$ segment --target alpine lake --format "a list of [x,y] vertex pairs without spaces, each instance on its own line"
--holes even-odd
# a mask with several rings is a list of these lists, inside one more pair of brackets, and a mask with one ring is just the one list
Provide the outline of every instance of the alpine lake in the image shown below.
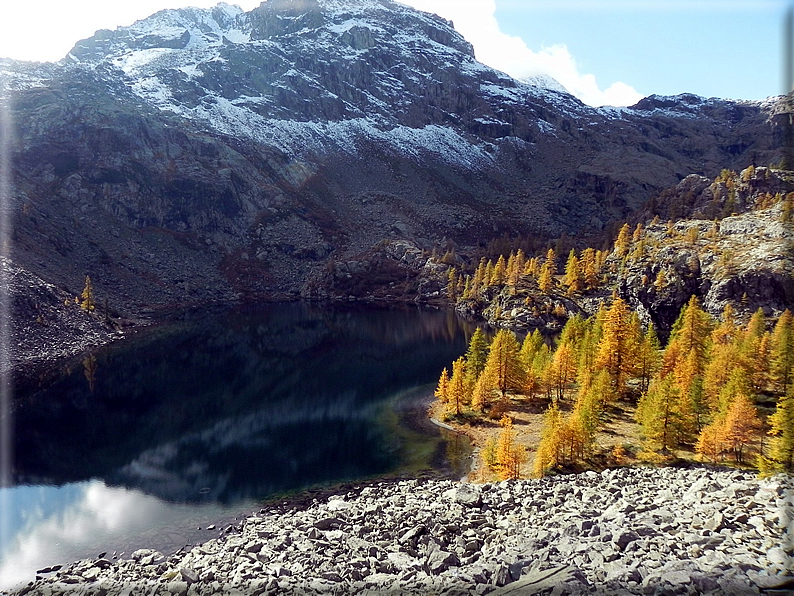
[[138,548],[153,548],[166,554],[216,537],[223,527],[276,500],[288,499],[308,489],[422,473],[459,478],[468,472],[472,450],[467,438],[432,425],[426,418],[426,408],[442,368],[464,353],[474,327],[451,312],[416,308],[385,309],[291,303],[187,314],[179,321],[144,329],[121,341],[70,361],[44,381],[17,388],[14,398],[14,486],[0,490],[0,590],[31,581],[39,569],[101,555],[127,557]]

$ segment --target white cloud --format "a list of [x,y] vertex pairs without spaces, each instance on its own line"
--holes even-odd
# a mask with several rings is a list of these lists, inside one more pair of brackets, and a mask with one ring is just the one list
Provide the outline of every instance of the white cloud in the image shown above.
[[454,22],[456,29],[473,45],[478,60],[517,79],[544,74],[553,77],[571,93],[587,104],[594,106],[611,105],[632,105],[641,99],[642,95],[629,85],[622,82],[615,82],[605,89],[601,88],[593,74],[582,73],[574,58],[564,44],[541,48],[538,52],[531,50],[521,38],[503,33],[495,16],[496,9],[495,0],[400,0],[406,4],[425,11],[435,13]]

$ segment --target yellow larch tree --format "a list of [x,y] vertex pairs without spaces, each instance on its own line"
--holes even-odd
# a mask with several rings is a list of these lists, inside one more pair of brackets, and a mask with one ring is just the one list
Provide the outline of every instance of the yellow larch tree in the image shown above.
[[794,376],[794,319],[791,312],[787,308],[778,320],[771,337],[770,356],[770,376],[775,391],[781,394],[786,394]]

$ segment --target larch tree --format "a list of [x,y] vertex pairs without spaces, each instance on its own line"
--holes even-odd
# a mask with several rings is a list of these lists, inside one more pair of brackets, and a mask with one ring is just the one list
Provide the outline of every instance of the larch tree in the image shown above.
[[664,454],[670,452],[678,443],[680,417],[679,412],[679,403],[680,399],[678,388],[672,375],[667,375],[660,378],[658,376],[651,384],[647,393],[641,397],[635,416],[642,428],[642,433],[645,439],[652,448],[661,450]]
[[732,453],[737,464],[742,465],[745,460],[746,450],[753,446],[758,440],[761,428],[761,423],[754,405],[746,394],[739,394],[731,404],[725,417],[723,435],[726,447]]
[[439,379],[437,386],[434,392],[435,397],[442,403],[447,403],[449,397],[448,393],[449,387],[449,378],[447,368],[444,368]]
[[488,341],[486,336],[480,327],[477,327],[470,340],[466,355],[466,375],[468,383],[472,388],[485,368],[488,355]]
[[90,312],[95,310],[95,306],[92,282],[90,277],[86,274],[84,288],[78,301],[79,304],[82,309]]
[[551,365],[551,376],[554,388],[556,389],[556,400],[563,400],[565,390],[569,384],[574,380],[576,373],[577,365],[574,351],[570,343],[566,342],[559,345],[554,354]]
[[794,319],[791,312],[787,308],[778,320],[771,337],[770,364],[770,375],[775,391],[781,394],[786,394],[794,376]]
[[507,266],[503,255],[500,255],[493,269],[490,280],[490,285],[495,286],[500,286],[505,284],[507,277]]
[[794,471],[794,385],[791,385],[786,395],[778,399],[775,413],[768,420],[770,427],[768,433],[771,437],[769,443],[768,456],[762,459],[761,468],[763,473],[788,472]]
[[550,248],[547,253],[546,258],[541,268],[538,278],[538,286],[541,291],[545,293],[550,291],[552,289],[554,282],[554,277],[557,271],[556,266],[556,256],[554,250]]
[[497,444],[496,455],[496,462],[499,473],[500,479],[505,480],[515,480],[520,478],[520,468],[526,459],[525,450],[515,442],[515,433],[513,429],[512,420],[506,415],[499,421],[502,427]]
[[633,368],[637,342],[637,338],[633,337],[630,322],[630,314],[626,303],[621,298],[616,297],[604,318],[601,338],[598,344],[594,368],[606,370],[609,375],[615,397],[624,395],[626,390],[626,381]]
[[648,326],[638,347],[635,364],[635,373],[640,381],[640,394],[645,393],[649,387],[650,381],[659,369],[661,359],[660,344],[653,322],[649,322]]
[[472,409],[479,413],[484,413],[487,408],[491,405],[491,394],[494,388],[489,378],[485,375],[481,373],[475,384],[472,393]]
[[448,386],[447,393],[448,398],[447,403],[447,413],[460,416],[462,405],[469,402],[465,378],[465,361],[462,356],[453,362],[452,373]]
[[592,248],[586,248],[582,253],[579,261],[580,273],[584,282],[584,285],[587,290],[592,290],[598,287],[599,281],[599,269],[596,258],[596,251]]
[[579,260],[576,255],[574,249],[571,249],[566,263],[565,274],[563,284],[568,288],[567,293],[570,295],[577,293],[583,290],[584,286],[584,279],[579,264]]
[[503,399],[508,391],[521,391],[525,383],[524,369],[520,357],[520,347],[514,333],[508,330],[500,329],[495,336],[490,346],[488,356],[483,374],[488,375],[493,381],[495,387],[500,390]]
[[447,292],[447,296],[450,302],[454,303],[457,299],[458,295],[457,287],[458,281],[457,271],[455,267],[451,267],[448,272]]
[[703,310],[697,297],[693,295],[683,308],[671,331],[668,347],[674,343],[678,343],[680,347],[680,353],[682,357],[688,357],[690,351],[695,351],[698,374],[702,374],[705,368],[709,352],[711,341],[712,321],[710,315]]
[[556,404],[552,403],[549,407],[544,415],[543,424],[541,434],[541,439],[538,445],[533,466],[533,476],[538,477],[542,477],[549,470],[558,464],[562,450],[561,431],[563,424],[562,414]]
[[627,256],[631,237],[631,231],[627,222],[621,228],[614,243],[615,254],[621,259]]

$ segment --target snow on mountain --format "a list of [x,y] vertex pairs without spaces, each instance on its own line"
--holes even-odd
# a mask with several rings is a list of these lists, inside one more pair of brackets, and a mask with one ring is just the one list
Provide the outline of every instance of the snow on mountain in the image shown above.
[[[109,67],[123,84],[145,102],[161,110],[170,111],[228,135],[244,137],[279,148],[290,155],[322,154],[332,149],[354,154],[361,138],[388,144],[394,151],[412,155],[435,150],[447,161],[472,168],[492,161],[486,146],[470,132],[506,129],[510,126],[492,115],[488,106],[462,120],[460,90],[478,86],[487,97],[515,107],[539,98],[574,118],[593,113],[550,78],[539,78],[526,85],[476,62],[471,45],[445,19],[387,0],[269,0],[248,13],[224,2],[210,9],[163,10],[128,27],[102,31],[76,44],[65,61],[84,68]],[[541,118],[537,118],[538,133],[554,128]]]

